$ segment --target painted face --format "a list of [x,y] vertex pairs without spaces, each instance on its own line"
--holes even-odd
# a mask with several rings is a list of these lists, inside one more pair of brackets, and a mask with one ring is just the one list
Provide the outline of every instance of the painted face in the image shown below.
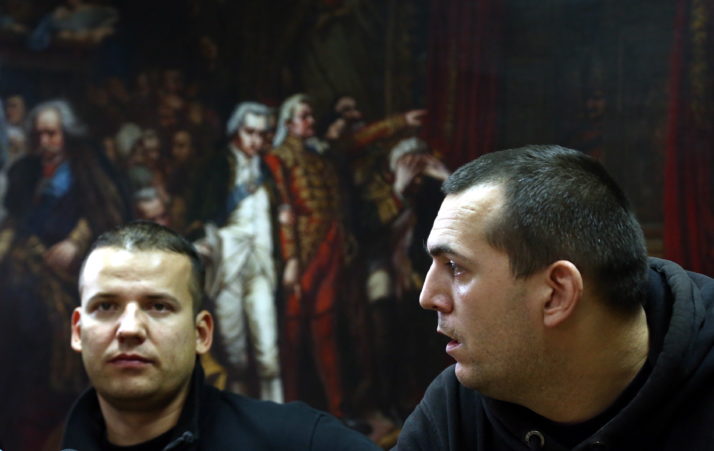
[[191,135],[186,131],[179,131],[174,134],[172,145],[172,155],[177,162],[186,162],[190,157],[192,152],[191,139]]
[[21,125],[26,113],[26,108],[24,99],[20,96],[11,96],[6,99],[5,104],[5,110],[6,118],[8,123],[14,125]]
[[59,112],[53,109],[48,109],[39,113],[36,119],[35,128],[39,150],[43,157],[48,158],[61,154],[64,147],[64,137],[61,124],[61,120]]
[[146,164],[153,165],[158,163],[161,158],[161,143],[158,136],[153,132],[145,132],[141,139],[143,156]]
[[335,111],[339,113],[346,121],[351,122],[360,120],[362,117],[362,113],[358,110],[356,102],[354,98],[347,96],[339,99],[335,106]]
[[498,216],[502,198],[501,188],[491,185],[481,185],[446,197],[435,221],[426,245],[433,259],[420,298],[421,307],[438,311],[438,331],[452,339],[447,345],[446,352],[456,360],[456,376],[462,384],[498,399],[512,399],[511,393],[527,375],[531,364],[536,358],[533,349],[538,346],[537,329],[537,309],[530,307],[529,301],[531,287],[529,278],[517,279],[512,275],[507,254],[494,248],[486,241],[485,232],[489,224]]
[[81,353],[87,373],[101,400],[118,407],[147,409],[165,406],[187,390],[197,355],[207,352],[211,345],[212,325],[210,314],[204,311],[194,317],[189,284],[191,277],[191,265],[187,256],[163,251],[131,251],[110,247],[95,249],[86,261],[80,280],[81,306],[75,309],[72,318],[72,348]]
[[305,139],[314,136],[314,130],[313,128],[315,120],[313,114],[311,106],[305,103],[299,103],[295,108],[291,119],[287,123],[287,127],[290,134],[291,135],[298,138]]
[[261,116],[250,113],[247,113],[240,128],[239,129],[234,142],[236,146],[248,156],[253,156],[257,154],[266,147],[268,127],[268,118],[265,116]]
[[136,203],[136,210],[138,219],[142,219],[156,223],[167,227],[171,227],[171,220],[165,204],[157,197],[146,200],[143,200]]
[[105,155],[112,161],[115,162],[118,160],[118,153],[115,139],[111,137],[106,137],[102,140],[102,144]]

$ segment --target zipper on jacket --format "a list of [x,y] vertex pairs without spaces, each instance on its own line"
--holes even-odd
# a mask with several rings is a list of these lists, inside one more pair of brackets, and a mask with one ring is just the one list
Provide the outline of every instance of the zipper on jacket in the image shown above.
[[536,451],[544,448],[545,444],[545,439],[543,435],[540,431],[536,430],[531,430],[526,434],[524,439],[530,450]]
[[170,443],[165,447],[163,451],[168,451],[179,448],[183,444],[190,444],[194,443],[195,439],[194,435],[191,431],[187,431],[182,434],[177,439]]

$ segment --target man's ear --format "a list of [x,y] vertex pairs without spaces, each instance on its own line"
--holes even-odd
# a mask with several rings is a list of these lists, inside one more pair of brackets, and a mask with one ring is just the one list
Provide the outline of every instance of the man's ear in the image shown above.
[[566,320],[570,318],[582,296],[583,290],[583,281],[581,273],[574,264],[566,260],[559,260],[550,265],[546,270],[545,275],[545,281],[551,291],[548,299],[543,306],[543,318],[545,327],[555,327],[561,324]]
[[214,325],[212,316],[208,311],[204,310],[197,314],[195,321],[196,333],[196,353],[200,355],[207,353],[211,348],[213,337],[213,331]]
[[71,346],[73,350],[77,352],[81,352],[82,348],[81,341],[81,307],[76,307],[73,311],[71,318]]

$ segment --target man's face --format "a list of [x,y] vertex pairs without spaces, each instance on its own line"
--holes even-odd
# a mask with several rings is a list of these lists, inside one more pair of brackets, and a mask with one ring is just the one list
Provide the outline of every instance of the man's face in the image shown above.
[[167,227],[171,227],[171,220],[165,204],[157,197],[140,201],[136,203],[136,207],[137,219],[141,219],[154,222]]
[[37,140],[39,147],[39,151],[43,156],[48,157],[54,156],[59,154],[63,151],[64,145],[64,138],[60,115],[55,109],[48,109],[41,112],[37,115],[35,126],[35,132],[37,135]]
[[261,116],[250,113],[247,113],[234,139],[234,145],[248,156],[253,156],[257,154],[266,147],[268,127],[268,118],[265,116]]
[[95,249],[88,257],[80,278],[81,306],[75,309],[72,318],[72,348],[81,353],[86,371],[101,400],[118,408],[131,409],[149,409],[164,406],[186,391],[195,364],[196,354],[206,353],[210,347],[212,334],[212,320],[205,310],[194,317],[189,282],[191,278],[191,263],[185,255],[161,251],[132,251],[111,247]]
[[305,139],[314,136],[314,132],[313,128],[315,120],[313,114],[311,106],[305,103],[299,103],[295,108],[291,119],[287,123],[287,127],[290,135],[298,138]]
[[534,285],[529,278],[517,279],[512,275],[507,254],[494,248],[486,241],[485,234],[488,224],[498,217],[502,198],[502,188],[492,185],[480,185],[457,194],[448,195],[443,202],[427,242],[427,247],[433,259],[420,298],[420,304],[425,309],[438,310],[438,331],[452,338],[445,350],[456,361],[456,376],[463,385],[498,399],[510,400],[527,378],[538,353],[537,310],[532,300]]
[[172,147],[171,151],[173,156],[176,161],[182,163],[187,161],[192,154],[191,135],[186,131],[182,130],[175,133],[173,137]]
[[347,122],[354,122],[358,121],[362,118],[362,114],[357,107],[356,100],[351,97],[347,96],[341,98],[336,102],[335,107],[335,111],[339,113]]
[[11,96],[6,99],[5,104],[5,110],[6,118],[9,124],[16,125],[21,125],[22,122],[25,116],[26,110],[25,103],[23,97],[19,96]]
[[161,158],[161,143],[158,137],[155,133],[146,133],[141,139],[142,149],[144,161],[146,164],[153,165],[159,162]]
[[118,152],[117,148],[116,141],[113,137],[105,137],[102,141],[102,147],[105,155],[113,162],[117,162],[118,158]]

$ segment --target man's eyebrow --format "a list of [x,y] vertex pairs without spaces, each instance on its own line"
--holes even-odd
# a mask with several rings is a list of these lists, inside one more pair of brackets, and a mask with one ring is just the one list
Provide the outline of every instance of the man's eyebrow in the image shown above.
[[142,296],[146,299],[154,301],[157,300],[164,300],[173,302],[177,304],[180,304],[179,300],[175,297],[167,293],[157,292],[159,293],[152,293],[145,296]]
[[[140,296],[141,298],[149,300],[166,300],[171,301],[176,303],[180,303],[177,298],[168,293],[160,292],[152,293]],[[98,300],[109,300],[118,298],[119,296],[113,293],[100,292],[95,294],[88,299],[87,302],[88,303]]]
[[83,305],[87,306],[98,302],[109,301],[113,300],[117,298],[117,296],[110,293],[103,292],[99,292],[94,294],[83,303]]
[[100,292],[91,296],[87,301],[88,303],[98,299],[112,299],[118,297],[112,293]]
[[440,245],[430,246],[425,242],[424,247],[425,252],[433,257],[437,257],[441,255],[447,254],[454,255],[459,255],[454,249],[449,246],[444,244]]

